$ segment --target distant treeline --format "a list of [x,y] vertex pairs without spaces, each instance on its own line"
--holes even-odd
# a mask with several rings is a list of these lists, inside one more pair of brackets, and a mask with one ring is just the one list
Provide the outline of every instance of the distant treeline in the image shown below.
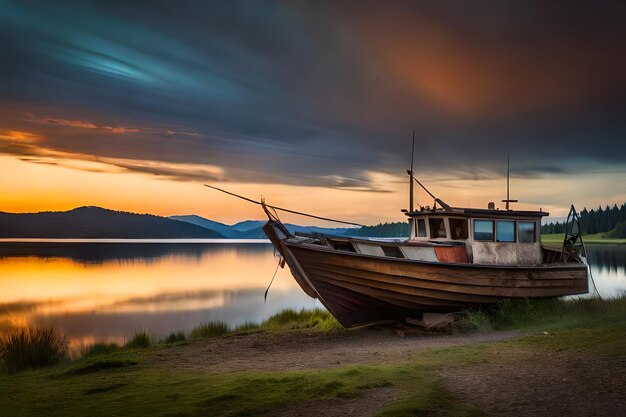
[[409,231],[409,227],[407,222],[395,222],[389,223],[379,224],[375,226],[366,226],[362,227],[354,232],[354,236],[365,237],[408,237]]
[[[597,210],[592,209],[588,211],[585,207],[580,214],[581,224],[581,228],[584,234],[607,233],[607,237],[621,238],[626,237],[626,202],[619,207],[615,204],[612,208],[607,205],[604,209],[600,206]],[[565,232],[565,222],[552,222],[542,226],[542,234],[559,234]]]

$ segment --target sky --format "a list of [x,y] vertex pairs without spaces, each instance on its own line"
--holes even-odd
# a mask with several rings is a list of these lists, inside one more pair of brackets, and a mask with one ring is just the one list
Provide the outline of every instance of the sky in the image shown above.
[[[521,200],[514,208],[542,209],[557,217],[566,215],[570,204],[586,207],[626,202],[626,6],[625,2],[420,1],[225,1],[60,1],[0,1],[0,211],[25,212],[67,209],[87,205],[158,215],[196,214],[227,223],[263,216],[259,208],[203,187],[204,182],[291,209],[368,224],[404,220],[400,209],[407,208],[412,129],[416,129],[415,175],[436,195],[453,206],[485,207],[506,197],[506,158],[511,156],[511,197]],[[424,191],[416,191],[416,205],[433,205]],[[321,224],[317,221],[286,216],[286,220],[304,224]]]

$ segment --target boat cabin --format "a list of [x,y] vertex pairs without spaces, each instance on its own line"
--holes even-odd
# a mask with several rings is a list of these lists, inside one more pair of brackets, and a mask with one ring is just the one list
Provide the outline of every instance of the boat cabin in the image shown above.
[[468,262],[476,264],[511,265],[536,265],[542,263],[542,254],[540,228],[542,217],[549,214],[541,211],[498,210],[491,205],[489,209],[447,207],[443,209],[433,210],[425,209],[405,213],[409,217],[410,233],[407,243],[418,244],[436,244],[462,246],[466,249]]

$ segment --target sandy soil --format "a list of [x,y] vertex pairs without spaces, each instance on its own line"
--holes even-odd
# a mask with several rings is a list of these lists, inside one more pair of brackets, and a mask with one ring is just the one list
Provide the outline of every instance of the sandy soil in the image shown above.
[[262,332],[229,336],[230,337],[196,341],[186,345],[169,349],[159,356],[158,361],[178,368],[214,372],[222,372],[252,370],[287,370],[325,368],[353,364],[370,364],[393,363],[407,361],[420,351],[435,347],[445,347],[502,340],[520,336],[521,332],[495,332],[456,336],[424,333],[411,334],[401,337],[391,329],[378,329],[366,328],[355,331],[326,333],[306,331],[274,332]]

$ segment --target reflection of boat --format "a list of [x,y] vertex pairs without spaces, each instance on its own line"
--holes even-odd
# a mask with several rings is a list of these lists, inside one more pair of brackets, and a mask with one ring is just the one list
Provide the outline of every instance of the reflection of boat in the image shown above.
[[343,326],[348,327],[413,318],[419,320],[424,313],[442,313],[458,311],[464,308],[498,303],[505,299],[524,297],[552,297],[588,293],[588,271],[583,252],[579,254],[574,248],[582,245],[577,220],[573,206],[568,221],[566,240],[562,251],[542,247],[540,233],[541,219],[547,212],[508,210],[508,197],[506,210],[495,209],[493,202],[485,209],[451,207],[436,197],[433,208],[405,211],[409,219],[410,235],[408,239],[387,241],[312,234],[292,235],[264,203],[263,208],[270,219],[264,227],[265,233],[285,260],[297,282],[308,295],[321,301]]

